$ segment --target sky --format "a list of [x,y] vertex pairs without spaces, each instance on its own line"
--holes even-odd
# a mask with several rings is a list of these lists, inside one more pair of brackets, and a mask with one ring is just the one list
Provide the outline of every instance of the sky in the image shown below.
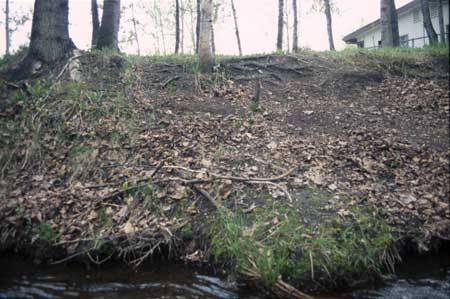
[[[172,53],[174,49],[173,0],[122,0],[123,14],[122,12],[120,40],[127,40],[133,28],[131,20],[132,16],[131,4],[134,5],[135,18],[138,22],[138,35],[142,55]],[[244,54],[274,52],[276,43],[278,0],[235,0],[239,26]],[[380,8],[380,0],[335,0],[337,10],[333,14],[334,41],[338,49],[343,49],[345,45],[342,40],[343,36],[379,18]],[[313,0],[298,0],[300,6],[299,27],[300,32],[299,41],[301,47],[321,51],[328,49],[328,43],[325,17],[323,13],[311,10]],[[90,0],[69,0],[70,10],[69,9],[70,35],[78,48],[83,49],[89,48],[91,36]],[[230,0],[221,0],[222,4],[215,27],[216,53],[221,54],[238,54],[237,45],[234,30],[234,24],[230,10]],[[28,43],[31,26],[31,20],[18,29],[13,35],[12,42],[13,49],[17,49],[21,45]],[[192,52],[192,24],[190,15],[187,11],[184,17],[184,38],[183,46],[184,52]],[[19,15],[32,10],[34,1],[30,0],[11,0],[10,8]],[[129,42],[123,42],[119,45],[122,51],[131,54],[137,54],[137,47],[134,40]],[[0,15],[0,54],[4,53],[5,49],[4,14]],[[155,2],[160,3],[163,26],[163,33],[160,26],[155,26],[155,11],[153,7]],[[288,0],[289,44],[292,45],[292,1]],[[397,8],[412,0],[395,0]],[[0,8],[3,13],[4,7],[4,1],[1,1]],[[286,49],[288,40],[286,34],[284,44]],[[181,0],[185,3],[189,0]]]

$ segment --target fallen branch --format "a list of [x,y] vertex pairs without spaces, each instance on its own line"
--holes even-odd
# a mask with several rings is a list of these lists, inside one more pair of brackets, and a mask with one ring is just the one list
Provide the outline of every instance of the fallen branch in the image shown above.
[[216,179],[239,181],[243,182],[250,181],[257,182],[255,181],[262,182],[271,182],[280,180],[288,176],[294,172],[298,168],[297,166],[293,168],[278,176],[266,178],[259,178],[255,177],[255,178],[246,177],[230,176],[217,174],[213,173],[209,173],[204,171],[193,170],[185,167],[177,166],[164,166],[164,168],[171,169],[178,169],[196,173],[202,173],[211,176]]
[[163,89],[167,87],[171,82],[178,80],[182,77],[180,76],[176,76],[169,78],[165,81],[162,83],[161,84],[161,88]]

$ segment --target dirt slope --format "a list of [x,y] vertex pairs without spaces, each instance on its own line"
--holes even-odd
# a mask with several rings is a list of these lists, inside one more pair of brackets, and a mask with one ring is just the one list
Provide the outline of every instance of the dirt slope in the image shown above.
[[[448,116],[449,110],[447,77],[440,57],[413,62],[380,61],[378,57],[353,57],[350,61],[322,54],[310,54],[295,56],[271,55],[221,61],[213,78],[197,74],[192,63],[155,63],[145,59],[130,62],[121,58],[86,55],[81,60],[85,83],[60,82],[55,85],[45,82],[3,86],[3,95],[11,100],[0,112],[2,147],[0,194],[1,240],[4,248],[46,248],[40,253],[46,258],[64,260],[87,255],[93,263],[115,256],[137,265],[160,250],[190,261],[203,261],[208,241],[207,230],[211,220],[216,218],[216,209],[209,198],[230,210],[251,212],[268,201],[288,204],[306,227],[319,226],[332,216],[352,219],[354,207],[372,207],[392,228],[398,238],[412,240],[422,249],[430,248],[434,239],[447,239],[450,219],[448,204]],[[260,83],[259,104],[254,100]],[[47,245],[56,250],[50,252]]]

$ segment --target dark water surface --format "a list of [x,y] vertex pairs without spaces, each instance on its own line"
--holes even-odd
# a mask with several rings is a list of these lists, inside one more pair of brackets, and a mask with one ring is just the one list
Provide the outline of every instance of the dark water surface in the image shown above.
[[[88,271],[81,265],[59,266],[36,266],[17,258],[5,257],[0,257],[0,298],[41,299],[47,298],[62,299],[76,298],[89,299],[207,299],[217,298],[231,299],[249,299],[264,298],[263,295],[244,289],[240,289],[229,283],[224,279],[187,269],[181,266],[160,267],[142,267],[136,272],[125,266],[119,264],[104,266],[100,269],[92,269]],[[398,268],[398,275],[393,279],[379,286],[351,291],[346,293],[321,295],[317,298],[352,298],[361,299],[365,298],[434,299],[450,299],[450,294],[448,254],[427,258],[406,260],[402,266]]]

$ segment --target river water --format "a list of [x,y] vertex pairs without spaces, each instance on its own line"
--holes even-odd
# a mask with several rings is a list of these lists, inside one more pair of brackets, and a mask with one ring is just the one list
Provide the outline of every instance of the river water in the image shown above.
[[[16,257],[0,257],[0,298],[67,299],[73,298],[92,299],[210,299],[245,299],[268,298],[251,290],[239,288],[223,279],[213,275],[200,272],[180,266],[171,266],[167,268],[145,266],[136,271],[131,270],[127,266],[119,264],[103,266],[99,269],[86,270],[83,266],[77,265],[63,266],[38,266],[22,261]],[[418,259],[407,260],[398,268],[398,272],[395,278],[381,285],[334,294],[321,294],[316,298],[339,299],[349,298],[360,299],[378,298],[409,299],[450,299],[449,270],[449,257],[446,253],[437,256]]]

